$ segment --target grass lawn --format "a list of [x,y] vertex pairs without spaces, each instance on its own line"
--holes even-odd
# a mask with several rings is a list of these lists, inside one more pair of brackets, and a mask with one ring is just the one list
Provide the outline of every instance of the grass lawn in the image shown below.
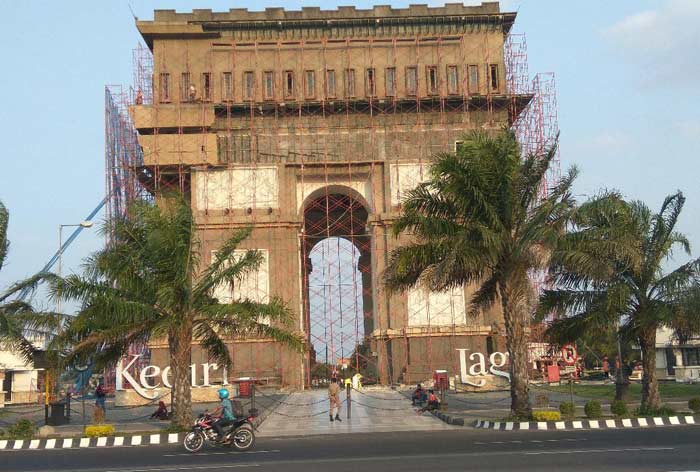
[[[673,398],[688,399],[692,397],[700,397],[700,385],[696,384],[692,385],[688,384],[672,383],[664,383],[659,384],[660,393],[663,400]],[[573,384],[573,393],[578,396],[585,398],[606,399],[613,400],[615,392],[615,384],[597,385],[582,385]],[[633,382],[630,386],[630,395],[638,397],[641,393],[641,384]],[[569,393],[569,385],[561,385],[559,386],[549,386],[547,389],[563,393]]]

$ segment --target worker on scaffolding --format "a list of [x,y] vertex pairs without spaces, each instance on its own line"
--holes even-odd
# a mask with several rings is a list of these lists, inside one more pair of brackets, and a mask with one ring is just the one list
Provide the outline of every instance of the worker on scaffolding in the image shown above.
[[[341,421],[339,414],[341,405],[339,397],[341,389],[338,383],[338,379],[334,376],[331,378],[331,382],[328,388],[328,394],[330,406],[329,410],[330,420],[331,422],[336,421]],[[333,414],[335,408],[336,412],[335,417]]]

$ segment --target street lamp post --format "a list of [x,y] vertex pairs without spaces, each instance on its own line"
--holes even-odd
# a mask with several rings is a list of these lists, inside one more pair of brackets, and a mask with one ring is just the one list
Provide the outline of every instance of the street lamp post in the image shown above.
[[[59,237],[58,262],[58,274],[59,278],[62,277],[62,254],[63,250],[62,231],[64,227],[75,227],[90,228],[94,225],[92,221],[87,220],[77,224],[59,224]],[[61,299],[59,296],[57,299],[57,313],[61,313]]]

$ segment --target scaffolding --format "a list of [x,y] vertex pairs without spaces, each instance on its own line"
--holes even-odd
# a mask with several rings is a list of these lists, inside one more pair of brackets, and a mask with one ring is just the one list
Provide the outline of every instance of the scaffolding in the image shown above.
[[[106,88],[106,184],[109,217],[122,214],[130,200],[150,197],[166,188],[178,188],[191,200],[199,229],[207,238],[206,252],[214,252],[231,228],[253,225],[254,247],[265,255],[261,268],[233,288],[216,291],[220,301],[243,296],[263,302],[273,295],[298,302],[299,329],[308,341],[309,353],[303,360],[301,384],[314,385],[337,369],[385,382],[420,382],[437,368],[459,369],[455,351],[467,336],[495,337],[491,348],[498,348],[498,334],[491,327],[486,313],[475,320],[466,318],[469,289],[434,294],[416,288],[403,298],[385,293],[380,281],[384,267],[378,255],[391,250],[390,220],[400,211],[402,195],[426,178],[431,155],[455,149],[464,127],[496,132],[505,124],[514,128],[524,154],[540,153],[555,142],[558,131],[554,74],[529,76],[525,35],[508,33],[500,47],[488,33],[475,43],[469,31],[455,30],[443,35],[436,25],[419,34],[402,33],[397,26],[390,34],[300,39],[282,29],[264,40],[242,30],[205,44],[163,42],[155,61],[149,48],[140,45],[132,52],[134,85],[128,89]],[[263,378],[282,385],[299,383],[294,359],[281,346],[264,339],[236,339],[231,346],[235,375]],[[297,267],[300,281],[275,279],[276,267]],[[558,153],[541,195],[560,178]],[[149,127],[138,134],[134,126],[137,113],[148,113]],[[416,64],[415,89],[401,97],[397,89],[409,90],[412,72],[406,64]],[[403,320],[392,320],[392,307],[406,307]],[[482,57],[475,71],[468,65],[474,56]],[[284,201],[297,202],[294,209],[282,208]],[[478,25],[489,33],[499,25]],[[494,73],[488,64],[504,65]],[[398,83],[398,75],[406,74],[405,83]],[[450,365],[434,359],[453,359]],[[379,80],[380,67],[388,75]],[[145,353],[143,345],[133,351]],[[474,347],[486,351],[486,344]]]

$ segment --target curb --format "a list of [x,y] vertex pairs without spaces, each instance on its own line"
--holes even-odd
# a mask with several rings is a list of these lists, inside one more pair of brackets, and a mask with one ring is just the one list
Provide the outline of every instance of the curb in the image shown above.
[[561,421],[537,422],[501,422],[485,421],[479,420],[474,422],[471,426],[481,429],[490,429],[503,431],[534,430],[582,430],[638,428],[655,427],[689,425],[695,425],[700,424],[700,416],[695,417],[690,415],[686,416],[653,417],[595,420]]
[[0,440],[0,451],[29,450],[58,450],[108,447],[130,447],[175,444],[180,443],[183,433],[166,433],[164,434],[136,435],[130,436],[116,436],[92,438],[86,437],[72,438],[18,440]]
[[441,412],[442,411],[433,411],[432,414],[444,422],[451,425],[461,426],[465,426],[464,418],[458,417],[454,417]]

